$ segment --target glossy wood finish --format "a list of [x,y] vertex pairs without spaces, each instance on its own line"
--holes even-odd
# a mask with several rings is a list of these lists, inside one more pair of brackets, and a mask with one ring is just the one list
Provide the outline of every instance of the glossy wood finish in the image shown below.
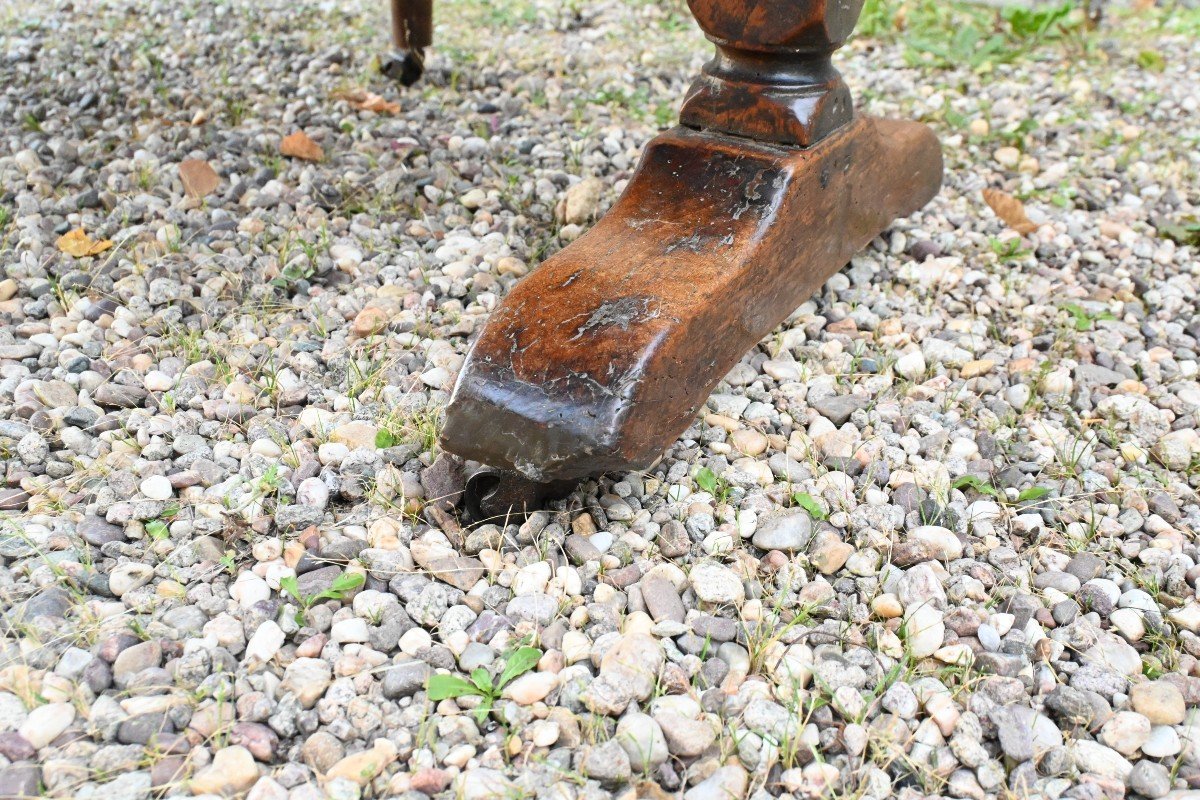
[[383,60],[382,72],[406,86],[416,83],[424,72],[424,49],[432,45],[433,19],[433,0],[391,0],[392,41],[395,51]]
[[832,66],[831,55],[851,33],[861,11],[862,0],[688,0],[693,14],[718,51],[691,87],[681,111],[681,123],[696,128],[733,134],[758,140],[809,147],[854,117],[852,97],[839,72]]
[[518,284],[488,321],[465,362],[448,410],[442,443],[451,452],[543,482],[648,466],[690,423],[712,389],[737,361],[896,217],[909,214],[930,200],[940,185],[942,163],[938,143],[927,127],[914,123],[860,117],[812,149],[789,148],[678,127],[653,139],[623,196],[597,225]]
[[[936,195],[943,174],[940,148],[930,129],[916,123],[855,117],[848,90],[829,59],[853,29],[863,0],[689,0],[693,13],[718,50],[686,97],[679,125],[651,141],[623,194],[602,221],[519,283],[490,317],[466,359],[449,405],[442,440],[446,450],[483,463],[536,483],[572,479],[650,466],[692,421],[714,387],[738,360],[895,218],[915,211]],[[524,490],[480,482],[501,507]]]

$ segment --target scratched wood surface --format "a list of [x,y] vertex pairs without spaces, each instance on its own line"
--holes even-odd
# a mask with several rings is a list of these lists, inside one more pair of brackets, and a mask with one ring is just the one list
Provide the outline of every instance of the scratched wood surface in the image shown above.
[[677,127],[650,142],[632,182],[612,209],[596,226],[517,285],[493,315],[469,354],[448,410],[443,442],[452,452],[541,481],[647,466],[685,429],[715,385],[743,355],[895,217],[913,212],[935,195],[941,179],[941,152],[930,130],[916,123],[859,118],[812,149],[787,148]]

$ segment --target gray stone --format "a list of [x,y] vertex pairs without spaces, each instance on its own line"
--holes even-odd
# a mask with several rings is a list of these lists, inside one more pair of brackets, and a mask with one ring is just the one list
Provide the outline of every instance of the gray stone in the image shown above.
[[664,578],[651,578],[639,582],[642,598],[651,617],[656,621],[667,620],[683,623],[686,611],[679,595],[674,586]]
[[589,561],[596,561],[600,559],[602,554],[599,549],[595,547],[587,537],[577,534],[571,534],[565,538],[563,543],[564,551],[572,563],[576,565],[581,565]]
[[619,741],[613,739],[599,745],[593,746],[585,751],[579,767],[585,776],[608,785],[617,785],[628,781],[632,774],[630,757]]
[[1115,694],[1127,692],[1128,687],[1128,680],[1120,674],[1098,663],[1085,663],[1071,675],[1069,683],[1071,687],[1085,691],[1092,691],[1106,698],[1112,698]]
[[39,787],[42,772],[37,764],[14,764],[0,769],[0,798],[32,798],[40,796]]
[[1070,686],[1059,685],[1045,697],[1045,707],[1067,726],[1079,726],[1085,728],[1090,728],[1103,722],[1107,715],[1103,706],[1099,707],[1093,698],[1099,699],[1102,704],[1103,700],[1092,693]]
[[554,619],[558,612],[558,602],[550,595],[536,593],[516,597],[509,601],[505,609],[506,616],[515,619],[523,619],[542,626],[548,625]]
[[274,521],[281,532],[288,533],[302,530],[320,522],[324,514],[323,509],[300,504],[292,504],[278,507],[275,512]]
[[826,396],[810,403],[811,407],[836,426],[840,426],[847,422],[852,414],[856,411],[866,407],[870,402],[870,398],[863,395],[839,395],[837,396]]
[[134,645],[123,650],[113,663],[113,677],[118,687],[126,687],[136,675],[144,670],[160,666],[162,658],[162,649],[158,642],[151,640]]
[[385,697],[392,700],[408,697],[425,688],[429,677],[432,673],[430,666],[421,660],[403,660],[389,668],[383,673],[382,682],[382,690]]
[[780,550],[786,552],[795,552],[804,550],[811,541],[813,534],[812,520],[808,512],[803,510],[794,510],[770,516],[764,520],[760,520],[752,540],[755,546],[765,550]]
[[107,522],[103,518],[95,516],[87,516],[77,524],[76,531],[85,541],[94,546],[99,547],[110,542],[117,542],[125,540],[124,528]]
[[625,751],[632,767],[641,772],[647,773],[667,760],[670,754],[666,740],[658,722],[647,714],[634,713],[623,716],[618,723],[615,738]]
[[97,405],[121,408],[134,408],[139,407],[149,394],[143,387],[122,385],[111,383],[103,383],[93,393],[93,399]]
[[1079,364],[1075,367],[1074,374],[1075,381],[1082,387],[1101,386],[1115,386],[1126,380],[1126,376],[1114,370],[1095,364]]
[[732,641],[736,638],[739,630],[739,624],[735,621],[728,618],[709,615],[701,615],[696,617],[692,624],[693,633],[700,638],[706,638],[714,642],[720,643]]
[[1083,582],[1091,580],[1104,574],[1106,563],[1101,557],[1091,553],[1081,553],[1074,556],[1066,566],[1065,571]]
[[1129,776],[1129,785],[1135,792],[1149,798],[1156,799],[1165,795],[1171,790],[1171,781],[1169,769],[1161,764],[1146,760],[1136,762]]

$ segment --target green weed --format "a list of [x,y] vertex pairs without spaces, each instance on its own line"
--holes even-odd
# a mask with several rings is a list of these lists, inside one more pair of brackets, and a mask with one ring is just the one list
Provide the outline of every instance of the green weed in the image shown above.
[[428,698],[435,702],[451,698],[466,696],[477,696],[481,698],[480,704],[472,712],[481,726],[508,683],[534,668],[542,656],[542,651],[533,647],[520,647],[507,658],[505,667],[498,679],[494,680],[489,672],[483,667],[476,668],[471,674],[470,681],[454,675],[434,675],[429,678],[427,685]]
[[326,599],[343,600],[348,593],[363,585],[365,578],[361,573],[343,573],[334,580],[329,588],[313,595],[305,596],[300,591],[297,578],[293,576],[284,577],[280,581],[280,589],[295,599],[301,606],[301,610],[297,611],[295,617],[297,624],[304,625],[304,614],[316,603]]

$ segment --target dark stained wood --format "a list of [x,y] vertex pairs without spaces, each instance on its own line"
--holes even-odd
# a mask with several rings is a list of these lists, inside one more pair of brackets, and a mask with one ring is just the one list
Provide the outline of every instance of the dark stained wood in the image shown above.
[[392,39],[395,52],[384,59],[381,71],[406,86],[414,84],[424,72],[424,49],[432,45],[433,19],[433,0],[391,0]]
[[442,440],[446,450],[503,471],[467,487],[467,495],[485,493],[490,510],[518,508],[540,490],[516,479],[545,483],[650,466],[689,424],[714,387],[736,362],[895,218],[914,212],[936,195],[943,174],[940,147],[930,129],[916,123],[855,116],[849,92],[830,59],[857,21],[863,0],[688,0],[692,11],[718,52],[687,94],[679,126],[651,140],[624,194],[597,225],[518,284],[493,314],[468,355],[449,405]]
[[724,132],[756,139],[808,147],[853,118],[853,105],[850,92],[831,61],[831,55],[851,33],[861,11],[862,0],[688,0],[692,12],[709,39],[716,45],[716,57],[706,64],[687,95],[681,113],[680,123],[696,128]]
[[921,124],[861,117],[832,134],[814,149],[789,148],[677,127],[651,141],[628,188],[608,214],[580,239],[547,261],[513,289],[482,330],[462,370],[448,411],[442,442],[451,452],[543,482],[649,466],[692,420],[715,385],[749,349],[774,328],[892,220],[924,206],[939,189],[942,171],[940,148],[931,131]]

